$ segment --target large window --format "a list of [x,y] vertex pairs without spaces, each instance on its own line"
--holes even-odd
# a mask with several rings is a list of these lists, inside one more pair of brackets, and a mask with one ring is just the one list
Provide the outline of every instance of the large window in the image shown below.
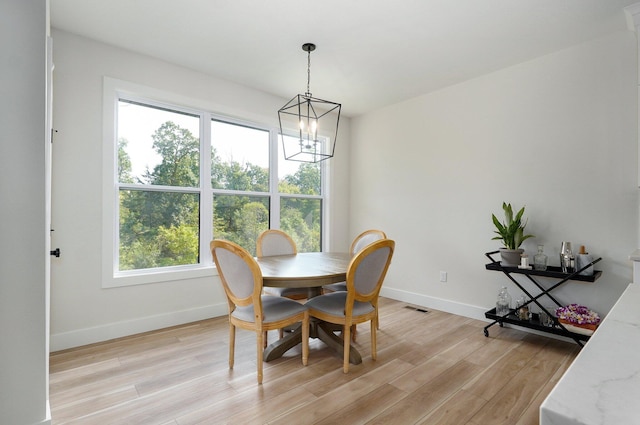
[[255,255],[255,246],[258,235],[269,227],[271,199],[270,193],[269,140],[269,131],[229,123],[217,120],[211,120],[211,186],[213,190],[213,227],[214,237],[234,241]]
[[321,250],[324,196],[322,185],[323,164],[311,164],[284,160],[277,129],[220,117],[208,111],[186,108],[115,91],[114,165],[111,172],[114,213],[112,242],[113,248],[112,278],[122,278],[201,269],[212,265],[208,245],[211,238],[222,238],[234,241],[255,255],[255,243],[259,234],[269,228],[279,228],[290,234],[297,243],[299,252]]
[[118,134],[117,180],[119,189],[118,271],[133,270],[161,267],[198,264],[199,230],[200,144],[198,116],[141,104],[124,99],[118,99]]

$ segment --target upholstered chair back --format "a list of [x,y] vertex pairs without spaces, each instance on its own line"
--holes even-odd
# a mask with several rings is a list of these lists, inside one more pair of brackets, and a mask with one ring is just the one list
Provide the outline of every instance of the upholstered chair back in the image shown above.
[[356,293],[356,300],[363,296],[367,298],[374,296],[376,297],[379,292],[386,273],[390,258],[393,252],[393,245],[388,246],[383,246],[372,251],[361,260],[357,266],[354,274],[353,281]]
[[256,253],[258,257],[269,256],[295,254],[297,253],[296,244],[290,236],[284,232],[276,229],[270,229],[265,231],[258,237]]
[[352,243],[351,248],[351,254],[355,255],[365,247],[378,240],[382,239],[386,239],[386,235],[383,231],[371,229],[364,232],[357,236]]

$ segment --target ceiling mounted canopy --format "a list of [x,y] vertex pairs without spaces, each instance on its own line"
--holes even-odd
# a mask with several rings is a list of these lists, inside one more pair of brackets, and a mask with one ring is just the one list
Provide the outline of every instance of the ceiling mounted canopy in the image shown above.
[[301,48],[308,54],[307,89],[304,95],[300,94],[296,95],[278,111],[280,126],[280,132],[282,140],[285,159],[303,162],[316,163],[324,160],[333,157],[337,135],[341,109],[341,104],[312,97],[310,90],[310,53],[316,49],[315,43],[304,43]]

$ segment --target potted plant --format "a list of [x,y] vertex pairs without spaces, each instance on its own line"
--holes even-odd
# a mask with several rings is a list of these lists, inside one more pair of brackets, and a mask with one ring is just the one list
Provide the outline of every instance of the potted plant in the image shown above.
[[522,224],[522,217],[526,207],[522,207],[514,217],[512,206],[503,202],[503,207],[505,220],[502,224],[494,214],[492,214],[493,223],[497,229],[493,232],[499,234],[491,239],[493,240],[502,240],[504,247],[500,249],[502,266],[514,267],[520,265],[520,257],[525,250],[519,248],[523,241],[535,235],[525,235],[524,231],[527,223]]

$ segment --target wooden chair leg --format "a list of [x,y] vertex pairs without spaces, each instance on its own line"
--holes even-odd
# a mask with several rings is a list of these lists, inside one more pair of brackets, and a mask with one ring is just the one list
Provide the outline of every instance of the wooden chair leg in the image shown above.
[[235,327],[234,325],[230,323],[229,336],[229,368],[233,370],[234,362],[234,358],[235,336]]
[[376,320],[372,320],[371,323],[371,356],[373,360],[377,360],[377,340],[376,329],[377,327]]
[[344,328],[343,335],[343,372],[348,374],[349,369],[349,365],[350,343],[350,332],[352,326],[344,325],[343,330]]
[[263,378],[263,331],[256,331],[257,339],[257,376],[258,384],[262,384]]
[[308,363],[309,349],[309,315],[307,310],[303,318],[302,325],[302,362],[305,367]]
[[351,328],[351,332],[352,336],[351,338],[352,342],[356,342],[356,339],[357,329],[356,325],[352,325]]

